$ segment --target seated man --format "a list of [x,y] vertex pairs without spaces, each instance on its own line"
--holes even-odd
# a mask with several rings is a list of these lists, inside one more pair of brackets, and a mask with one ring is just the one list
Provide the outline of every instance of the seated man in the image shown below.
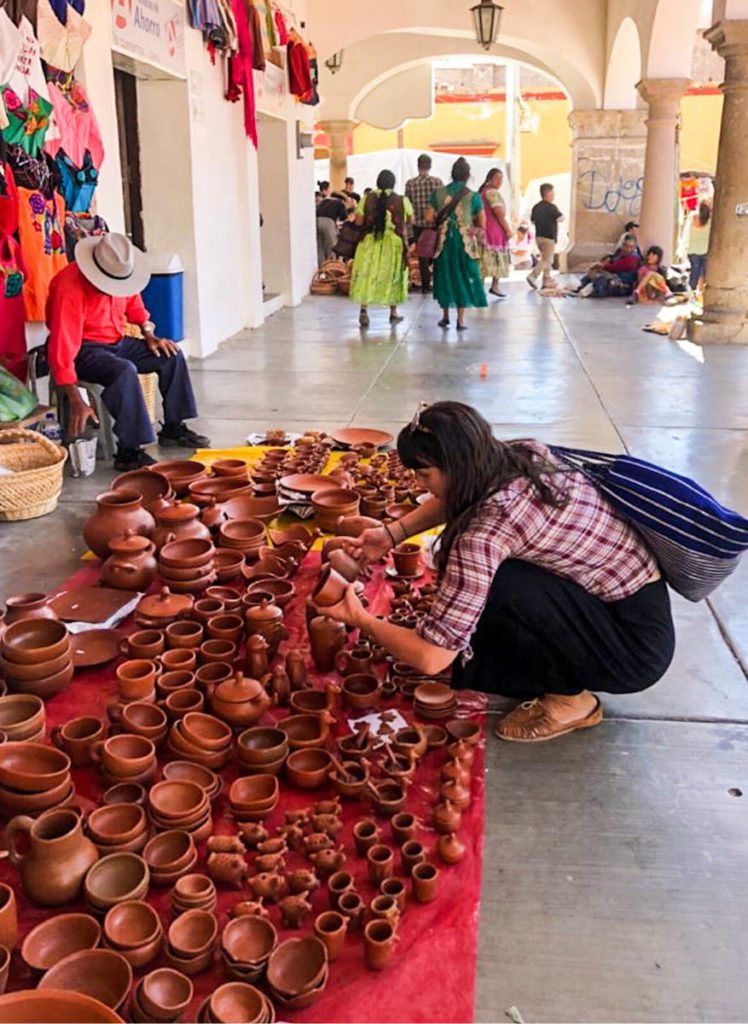
[[576,293],[581,297],[607,297],[617,295],[631,295],[637,282],[641,260],[637,250],[637,242],[635,236],[628,234],[624,238],[620,249],[614,254],[614,258],[602,263],[594,264],[583,278]]
[[[70,404],[68,435],[71,440],[82,434],[89,420],[97,424],[96,416],[77,388],[78,379],[104,386],[103,401],[113,418],[118,444],[114,465],[119,472],[142,467],[156,462],[142,447],[156,441],[137,374],[156,372],[163,400],[164,423],[158,437],[160,445],[193,448],[209,446],[209,440],[189,429],[183,421],[198,415],[187,368],[181,349],[172,341],[156,337],[140,294],[150,278],[145,256],[125,235],[113,233],[80,240],[75,249],[75,261],[57,274],[52,280],[45,314],[49,330],[48,359],[55,384]],[[125,320],[140,327],[143,338],[125,337]]]

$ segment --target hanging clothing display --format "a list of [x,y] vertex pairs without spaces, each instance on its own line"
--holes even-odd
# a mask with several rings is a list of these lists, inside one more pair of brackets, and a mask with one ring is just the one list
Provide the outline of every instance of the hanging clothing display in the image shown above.
[[311,87],[308,93],[301,97],[301,102],[306,105],[314,106],[318,105],[320,101],[318,92],[319,74],[317,52],[313,45],[310,41],[306,46],[309,63]]
[[66,3],[67,17],[65,23],[61,23],[52,7],[52,0],[38,0],[37,17],[37,34],[40,46],[41,55],[45,62],[62,71],[72,72],[81,55],[85,44],[91,35],[92,29],[88,22],[72,7],[68,9]]
[[261,16],[255,4],[252,0],[245,0],[248,13],[249,25],[251,36],[252,58],[252,66],[254,70],[264,71],[266,67],[266,59]]
[[28,189],[41,191],[46,195],[51,195],[57,177],[54,164],[46,154],[42,154],[38,157],[31,157],[27,151],[18,145],[10,145],[8,149],[8,164],[12,171],[16,186]]
[[20,245],[11,234],[0,231],[0,364],[24,383],[26,379],[27,351],[25,333],[25,319],[23,290],[25,275],[25,267]]
[[[32,25],[24,15],[18,25],[21,41],[17,59],[6,82],[0,84],[9,86],[24,106],[28,105],[31,90],[46,103],[50,102],[47,84],[40,57],[40,47]],[[46,138],[50,140],[58,136],[57,128],[53,118],[48,124]]]
[[245,132],[257,149],[258,142],[253,67],[254,52],[249,10],[247,0],[232,0],[233,11],[237,28],[238,52],[229,57],[229,79],[226,94],[227,99],[234,102],[243,97]]
[[274,18],[277,35],[278,45],[283,46],[287,46],[289,41],[289,35],[285,18],[282,12],[276,8],[274,14]]
[[69,262],[75,262],[74,257],[75,246],[84,237],[97,236],[108,233],[109,229],[105,220],[100,216],[88,213],[77,213],[67,210],[65,214],[64,234],[66,252]]
[[[17,63],[22,45],[22,38],[21,34],[9,17],[4,8],[0,7],[0,85],[6,84]],[[0,98],[0,131],[8,127],[9,121],[4,102]]]
[[39,191],[19,188],[19,235],[27,271],[27,281],[24,290],[24,303],[26,319],[30,321],[43,321],[45,317],[45,306],[50,282],[56,273],[67,265],[63,229],[65,214],[65,204],[61,196],[54,192],[49,198]]
[[301,100],[312,94],[313,86],[309,57],[306,45],[298,34],[293,29],[289,36],[289,42],[287,48],[287,58],[289,78],[289,88],[292,95]]
[[84,89],[73,75],[47,68],[49,94],[54,110],[54,116],[58,130],[57,138],[46,141],[45,150],[55,157],[59,148],[63,148],[75,165],[82,166],[86,151],[90,152],[93,167],[100,168],[105,156],[100,130],[94,113]]
[[0,233],[14,234],[18,228],[18,193],[14,176],[9,163],[0,159]]
[[93,165],[90,152],[86,152],[83,162],[80,167],[76,166],[64,150],[60,149],[57,153],[56,162],[60,178],[59,190],[64,200],[66,208],[76,213],[84,213],[90,211],[92,204],[94,193],[98,183],[98,171]]
[[28,92],[28,100],[25,105],[10,85],[0,86],[0,92],[8,117],[8,125],[3,131],[3,137],[9,145],[17,144],[32,156],[37,156],[41,151],[50,126],[50,118],[53,108],[51,103],[40,96],[31,88]]

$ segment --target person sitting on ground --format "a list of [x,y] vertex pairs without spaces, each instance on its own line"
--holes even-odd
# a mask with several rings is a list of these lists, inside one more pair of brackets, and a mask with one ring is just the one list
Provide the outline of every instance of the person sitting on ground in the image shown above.
[[644,303],[664,300],[670,297],[671,292],[667,282],[667,269],[662,263],[664,253],[660,246],[652,245],[647,251],[644,265],[639,268],[637,285],[633,293],[633,300]]
[[637,283],[638,273],[641,261],[636,249],[636,237],[630,234],[624,238],[621,248],[613,259],[594,264],[583,278],[576,293],[581,297],[602,297],[630,295]]
[[[125,471],[154,464],[155,460],[142,447],[156,441],[137,374],[157,373],[163,401],[164,422],[158,436],[159,445],[193,449],[207,447],[211,441],[187,427],[184,421],[196,417],[197,411],[187,365],[180,347],[170,340],[157,337],[140,294],[150,278],[146,257],[123,234],[113,233],[81,239],[75,247],[75,260],[52,279],[46,310],[46,319],[49,330],[48,359],[54,383],[69,406],[67,433],[70,440],[82,436],[88,422],[99,423],[94,412],[79,393],[78,380],[103,385],[103,402],[113,419],[118,445],[114,463],[116,470]],[[141,328],[142,338],[125,337],[125,321]]]
[[515,236],[510,240],[509,244],[512,266],[518,270],[530,270],[534,267],[535,263],[532,253],[532,240],[528,226],[525,222],[518,225]]
[[630,221],[626,223],[623,231],[618,238],[614,252],[607,258],[614,259],[623,246],[625,240],[628,235],[632,235],[636,240],[636,250],[641,260],[644,260],[638,235],[639,225],[636,221]]

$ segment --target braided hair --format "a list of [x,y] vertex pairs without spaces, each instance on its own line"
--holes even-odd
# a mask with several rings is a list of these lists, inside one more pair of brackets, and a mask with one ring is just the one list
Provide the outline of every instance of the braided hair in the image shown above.
[[379,193],[377,197],[377,201],[374,222],[374,234],[375,238],[380,239],[383,237],[386,226],[386,219],[390,197],[387,192],[394,189],[396,181],[395,176],[390,170],[382,170],[378,175],[376,183]]

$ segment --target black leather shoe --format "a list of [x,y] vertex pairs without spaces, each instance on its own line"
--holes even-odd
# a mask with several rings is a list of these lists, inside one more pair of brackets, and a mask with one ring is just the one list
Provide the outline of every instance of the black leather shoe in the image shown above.
[[164,424],[158,435],[159,444],[163,447],[179,447],[189,449],[210,447],[210,438],[192,431],[183,421],[180,425],[172,425]]
[[118,448],[114,458],[114,468],[120,472],[124,472],[144,468],[155,464],[156,460],[152,457],[143,448]]

